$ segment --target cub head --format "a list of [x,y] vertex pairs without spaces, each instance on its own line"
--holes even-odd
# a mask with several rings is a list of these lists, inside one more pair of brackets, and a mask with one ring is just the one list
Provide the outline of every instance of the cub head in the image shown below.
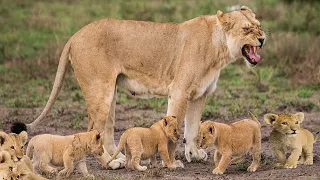
[[17,179],[17,178],[13,171],[15,170],[13,169],[17,167],[16,166],[14,162],[12,161],[11,156],[8,151],[0,151],[0,180],[8,180]]
[[300,112],[299,113],[293,114],[269,114],[264,115],[264,119],[267,124],[269,124],[273,125],[274,130],[275,130],[285,135],[290,136],[295,136],[298,132],[299,134],[300,126],[300,125],[304,119],[304,113]]
[[168,138],[174,142],[177,142],[179,140],[180,136],[180,130],[178,122],[176,117],[174,116],[167,116],[163,117],[163,123],[164,131],[167,137]]
[[24,154],[24,145],[26,144],[28,137],[27,132],[25,131],[23,131],[19,134],[12,133],[8,134],[4,132],[1,131],[0,134],[0,150],[4,150],[8,152],[11,156],[11,157],[15,162],[19,161],[23,158]]
[[262,48],[266,40],[266,36],[261,26],[259,21],[255,17],[255,15],[252,10],[245,6],[242,6],[240,10],[234,11],[228,13],[224,13],[219,10],[217,13],[217,23],[221,26],[226,38],[226,43],[230,54],[233,59],[244,58],[247,65],[251,66],[255,66],[260,60],[260,55],[257,54],[257,50]]
[[76,150],[76,148],[86,146],[86,148],[90,150],[90,152],[96,154],[100,156],[104,153],[103,142],[103,134],[98,132],[97,130],[93,130],[85,133],[76,134],[74,137],[74,140],[72,144],[72,145]]
[[213,122],[209,121],[206,121],[200,124],[199,135],[199,147],[205,149],[209,147],[210,146],[214,145],[214,143],[216,139],[217,136],[216,129]]

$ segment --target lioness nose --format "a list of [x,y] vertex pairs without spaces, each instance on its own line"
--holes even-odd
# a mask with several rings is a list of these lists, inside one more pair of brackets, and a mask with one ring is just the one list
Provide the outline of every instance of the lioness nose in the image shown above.
[[265,39],[263,38],[258,38],[258,39],[261,44],[262,47],[263,44]]

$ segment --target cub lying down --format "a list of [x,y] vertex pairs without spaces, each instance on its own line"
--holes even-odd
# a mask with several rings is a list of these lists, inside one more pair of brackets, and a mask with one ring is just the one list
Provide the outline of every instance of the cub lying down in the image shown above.
[[214,156],[214,161],[216,168],[211,172],[214,174],[223,174],[231,161],[233,156],[238,157],[243,157],[246,153],[252,149],[252,154],[253,160],[252,164],[248,167],[247,171],[255,172],[258,167],[260,162],[261,146],[261,138],[260,123],[253,114],[249,112],[251,119],[247,119],[235,122],[229,125],[221,123],[216,122],[208,121],[201,123],[200,128],[200,147],[204,149],[211,145],[215,146],[216,150]]
[[[279,166],[283,166],[286,168],[296,168],[298,163],[308,165],[313,165],[313,144],[316,142],[318,135],[315,138],[312,133],[306,129],[300,128],[300,125],[304,119],[304,113],[300,112],[295,114],[266,114],[263,119],[269,124],[273,124],[273,129],[270,135],[269,141],[273,151],[280,162],[275,165]],[[286,152],[290,151],[291,154],[286,161]]]
[[166,166],[169,168],[183,167],[183,164],[179,161],[173,162],[175,159],[169,156],[168,141],[170,140],[176,143],[180,136],[180,132],[177,120],[175,116],[165,116],[162,120],[158,121],[149,128],[145,128],[137,127],[128,129],[124,132],[120,138],[120,142],[116,151],[108,162],[108,163],[116,157],[123,148],[125,149],[126,161],[126,168],[131,168],[132,165],[135,170],[144,171],[148,168],[145,166],[140,166],[140,160],[144,160],[151,159],[151,167],[156,166],[156,152],[159,151],[162,158]]
[[26,154],[31,158],[33,153],[33,168],[39,170],[50,173],[55,173],[59,170],[55,167],[49,165],[60,166],[64,166],[64,169],[59,172],[59,175],[63,175],[70,176],[74,169],[74,165],[77,165],[77,167],[84,176],[95,177],[89,174],[87,168],[85,160],[87,154],[91,152],[100,156],[102,155],[104,151],[102,142],[102,134],[95,130],[93,131],[75,134],[75,135],[66,136],[62,136],[47,134],[38,135],[34,137],[30,140],[28,145]]

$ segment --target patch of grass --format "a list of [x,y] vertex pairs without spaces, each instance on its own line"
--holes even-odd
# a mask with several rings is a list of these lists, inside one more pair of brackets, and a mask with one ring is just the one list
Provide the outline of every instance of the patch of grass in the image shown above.
[[313,90],[311,89],[306,89],[302,88],[304,89],[298,89],[297,92],[298,96],[302,98],[310,98],[313,94]]
[[74,117],[72,121],[71,122],[71,128],[76,129],[80,128],[81,127],[81,123],[82,123],[85,117],[87,117],[87,114],[85,113],[77,113]]
[[236,166],[239,171],[247,171],[247,168],[251,165],[248,163],[240,163],[236,164]]

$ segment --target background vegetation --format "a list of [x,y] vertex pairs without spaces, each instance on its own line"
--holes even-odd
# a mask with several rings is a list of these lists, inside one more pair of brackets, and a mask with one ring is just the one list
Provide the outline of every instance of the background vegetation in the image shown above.
[[[204,118],[223,118],[245,116],[248,109],[259,115],[267,112],[294,111],[319,111],[320,71],[320,41],[320,1],[260,0],[251,1],[247,0],[203,0],[199,1],[195,0],[153,0],[147,1],[133,0],[129,1],[125,0],[58,0],[54,1],[12,0],[1,0],[0,5],[0,103],[6,108],[43,108],[49,96],[54,78],[59,57],[62,49],[68,38],[86,24],[106,17],[164,22],[182,22],[203,14],[215,14],[219,9],[225,12],[239,5],[246,5],[253,9],[268,35],[266,45],[261,53],[262,60],[256,68],[250,71],[241,60],[231,65],[222,71],[217,90],[212,97],[208,98],[206,107],[203,113]],[[85,116],[85,110],[84,99],[70,67],[55,108],[81,107],[83,111],[80,118]],[[136,99],[127,95],[121,88],[119,91],[118,104],[124,104],[133,108],[150,109],[165,112],[167,100],[163,98],[156,98],[149,100]]]

